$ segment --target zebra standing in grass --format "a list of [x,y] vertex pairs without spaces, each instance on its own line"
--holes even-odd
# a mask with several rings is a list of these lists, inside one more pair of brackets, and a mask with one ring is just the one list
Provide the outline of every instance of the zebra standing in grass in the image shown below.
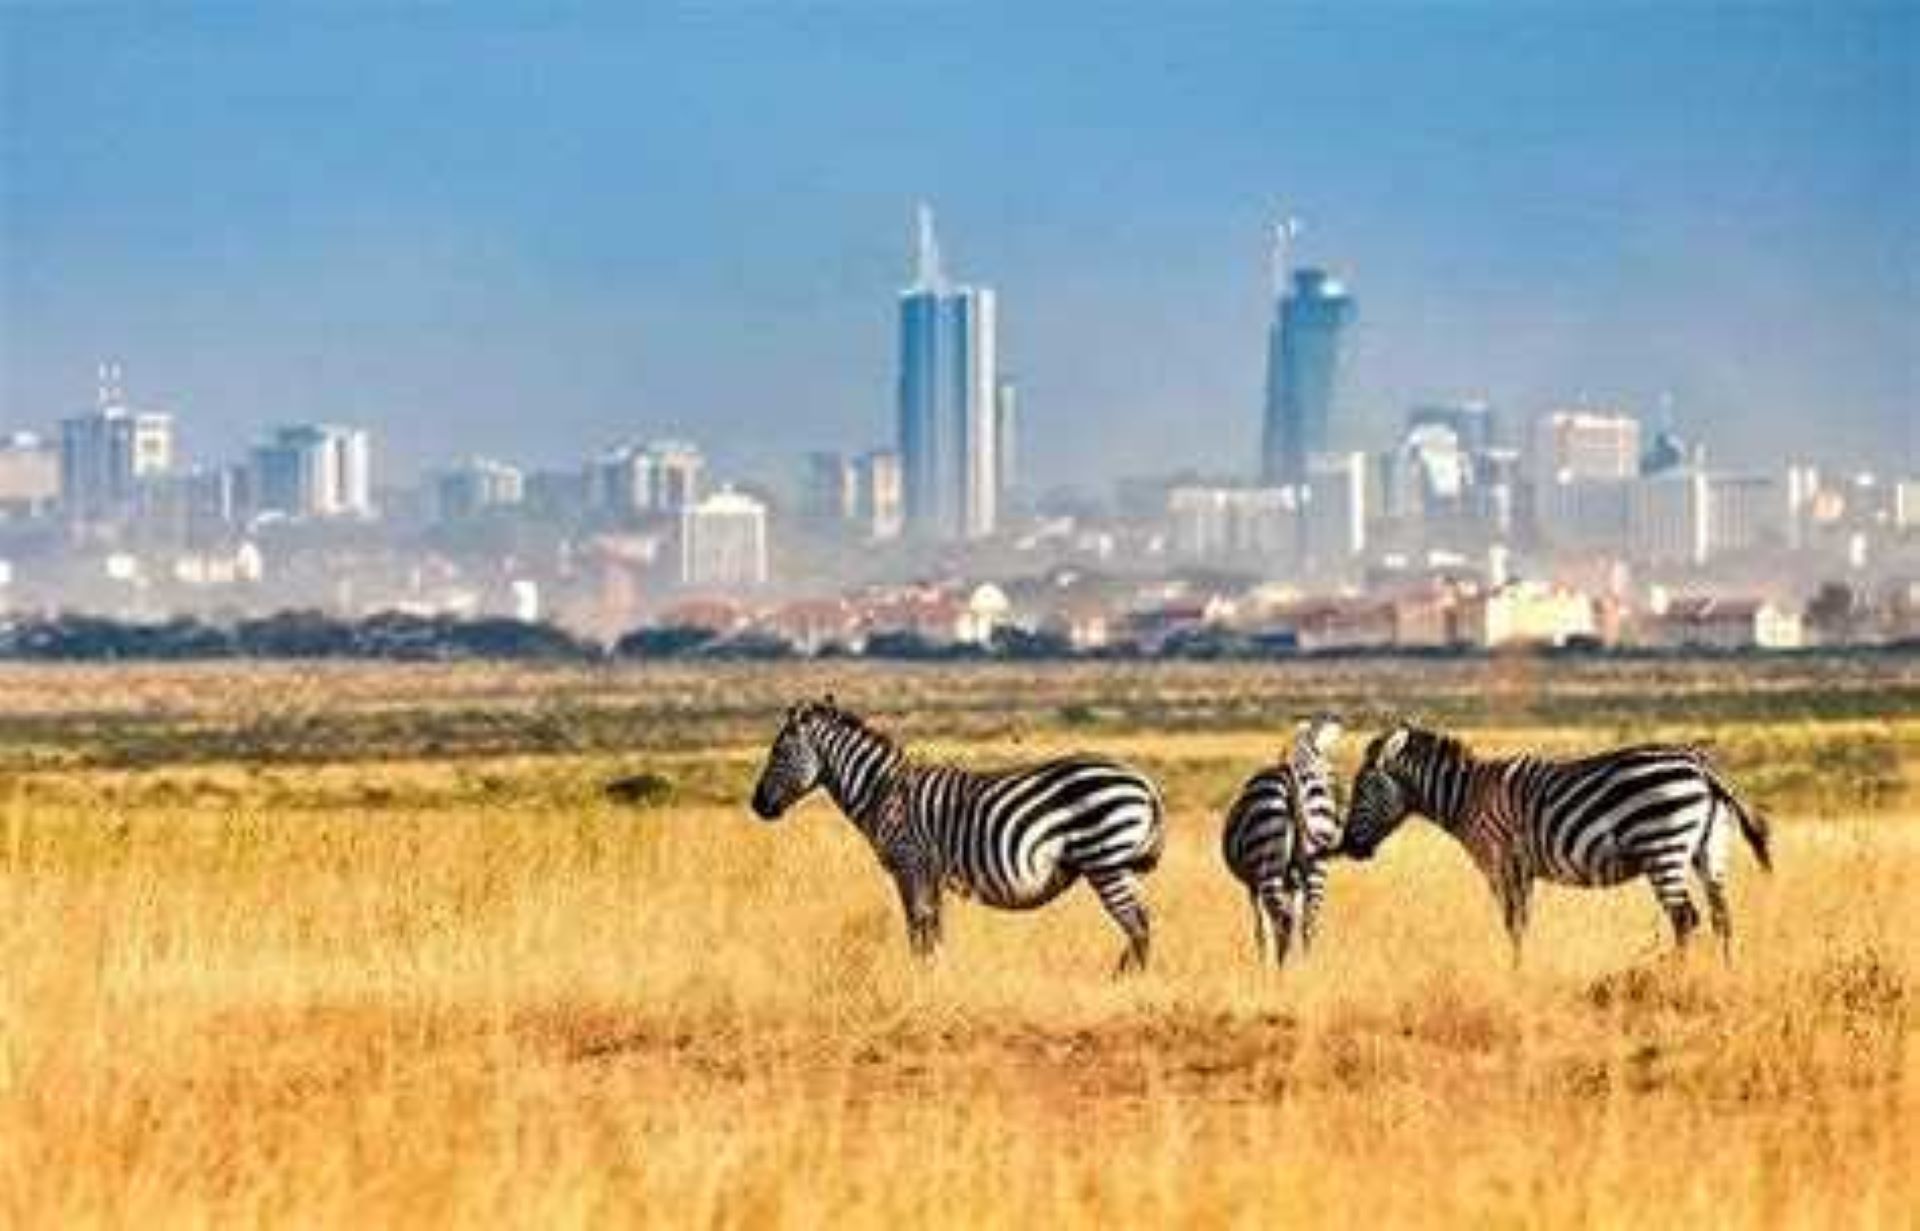
[[1690,871],[1702,885],[1723,956],[1730,958],[1731,926],[1726,890],[1730,823],[1736,823],[1763,869],[1772,869],[1768,822],[1738,798],[1697,747],[1665,745],[1629,746],[1580,759],[1558,760],[1529,755],[1496,759],[1477,759],[1461,741],[1442,734],[1399,726],[1371,741],[1356,782],[1340,852],[1367,860],[1410,812],[1431,818],[1461,843],[1490,883],[1519,961],[1535,879],[1582,887],[1614,886],[1644,875],[1673,928],[1677,946],[1684,947],[1700,921],[1687,885]]
[[753,796],[752,808],[763,820],[774,820],[816,787],[823,787],[870,843],[899,890],[913,951],[930,957],[941,940],[941,895],[945,888],[1001,909],[1024,910],[1043,906],[1084,876],[1128,939],[1120,970],[1143,969],[1149,957],[1150,925],[1137,878],[1157,866],[1164,843],[1163,805],[1156,786],[1140,772],[1101,757],[1073,755],[1018,769],[981,773],[953,766],[915,763],[892,740],[828,699],[793,706],[770,751]]
[[1330,757],[1342,727],[1332,716],[1317,716],[1298,725],[1288,761],[1261,770],[1246,782],[1228,813],[1222,836],[1222,855],[1231,872],[1248,890],[1254,917],[1256,946],[1263,961],[1270,955],[1277,966],[1285,965],[1297,917],[1304,951],[1312,949],[1327,878],[1326,861],[1340,838],[1340,823]]

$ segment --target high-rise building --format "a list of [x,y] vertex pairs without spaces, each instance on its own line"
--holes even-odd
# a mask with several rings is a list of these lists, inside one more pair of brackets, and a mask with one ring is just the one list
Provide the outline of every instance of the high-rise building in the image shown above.
[[1711,504],[1708,476],[1695,469],[1687,468],[1665,472],[1628,483],[1627,522],[1629,556],[1634,560],[1651,565],[1705,565],[1711,550],[1710,524]]
[[440,521],[458,521],[481,516],[492,510],[519,507],[527,495],[524,473],[514,465],[487,458],[475,457],[437,474],[434,479],[434,513]]
[[1788,499],[1781,483],[1766,474],[1715,474],[1708,477],[1708,553],[1714,557],[1779,549],[1787,545]]
[[996,301],[992,289],[948,284],[941,266],[931,211],[924,204],[919,211],[915,282],[900,294],[898,422],[907,528],[916,534],[939,540],[981,538],[995,532],[1000,482]]
[[1012,378],[1002,378],[997,387],[995,407],[996,419],[994,440],[997,463],[996,483],[1001,512],[1005,511],[1005,503],[1016,486],[1019,476],[1017,467],[1018,386]]
[[1269,335],[1267,383],[1261,474],[1265,483],[1299,483],[1305,480],[1310,458],[1329,450],[1334,407],[1338,393],[1346,334],[1357,313],[1356,302],[1340,281],[1318,268],[1303,268],[1293,272],[1291,288],[1278,300]]
[[1423,426],[1438,425],[1451,429],[1461,448],[1469,453],[1480,453],[1494,447],[1496,438],[1496,424],[1493,411],[1485,401],[1477,400],[1428,403],[1414,406],[1407,415],[1408,434]]
[[695,587],[742,588],[765,584],[768,578],[767,513],[765,503],[747,494],[725,488],[681,509],[679,519],[680,582]]
[[252,451],[250,483],[254,510],[306,521],[372,517],[370,438],[364,429],[328,424],[308,424],[283,427]]
[[592,508],[619,517],[673,515],[699,500],[705,461],[698,447],[681,441],[654,441],[643,445],[629,444],[611,449],[589,464],[589,497]]
[[69,521],[84,525],[122,524],[136,512],[140,482],[166,474],[173,465],[173,423],[170,415],[132,410],[125,401],[119,364],[101,364],[96,410],[62,421],[60,447],[60,482],[62,506]]
[[903,531],[904,515],[903,467],[900,453],[877,449],[855,459],[855,518],[864,531],[877,541],[897,539]]
[[61,463],[59,450],[32,433],[17,433],[0,439],[0,519],[36,517],[44,515],[57,503],[60,493]]
[[1641,473],[1641,423],[1630,415],[1577,410],[1551,412],[1537,422],[1534,441],[1533,472],[1537,483],[1630,479]]
[[138,539],[148,544],[201,550],[231,541],[242,517],[247,472],[239,466],[196,467],[147,480],[140,485],[137,521],[133,528]]
[[1366,453],[1358,452],[1317,455],[1309,459],[1303,494],[1304,564],[1309,570],[1339,571],[1346,568],[1366,551],[1369,511],[1367,502],[1368,470]]
[[1630,480],[1623,478],[1606,479],[1590,478],[1545,481],[1534,486],[1534,524],[1543,546],[1553,550],[1588,555],[1619,555],[1626,550]]
[[855,521],[858,514],[858,461],[841,452],[815,451],[807,455],[800,510],[803,520],[822,528],[843,527]]
[[1170,550],[1178,558],[1201,561],[1220,561],[1279,568],[1292,565],[1299,537],[1299,493],[1294,487],[1253,487],[1181,482],[1166,489],[1165,504]]

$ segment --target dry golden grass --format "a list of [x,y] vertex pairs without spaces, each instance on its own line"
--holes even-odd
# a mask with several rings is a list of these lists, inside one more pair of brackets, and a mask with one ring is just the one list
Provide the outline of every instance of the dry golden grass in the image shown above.
[[[1168,861],[1149,883],[1159,929],[1155,970],[1128,983],[1107,978],[1120,942],[1084,890],[1037,916],[952,908],[947,952],[930,971],[907,959],[892,893],[854,833],[820,804],[773,828],[711,803],[622,812],[571,786],[546,795],[527,786],[546,762],[505,759],[461,767],[195,767],[200,790],[159,790],[139,775],[76,770],[0,787],[0,1225],[423,1223],[755,1225],[1025,1224],[1065,1219],[1126,1225],[1328,1223],[1842,1225],[1910,1223],[1916,1207],[1912,1013],[1920,814],[1781,819],[1774,878],[1737,856],[1738,963],[1666,960],[1664,928],[1647,892],[1543,893],[1527,970],[1512,974],[1494,912],[1463,856],[1430,830],[1413,826],[1371,866],[1337,871],[1323,950],[1278,980],[1254,971],[1247,906],[1216,864],[1217,801],[1269,747],[1265,737],[1194,734],[1110,740],[1179,771]],[[752,755],[744,742],[714,751],[716,781],[746,780]],[[554,762],[569,784],[598,767]],[[1029,749],[1082,740],[1046,733]]]

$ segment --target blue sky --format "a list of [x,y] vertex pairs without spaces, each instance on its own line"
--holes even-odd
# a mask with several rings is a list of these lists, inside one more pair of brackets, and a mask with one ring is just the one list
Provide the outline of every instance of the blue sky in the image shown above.
[[14,6],[0,10],[0,427],[35,427],[87,403],[94,357],[121,356],[137,397],[180,412],[192,447],[218,456],[276,421],[322,416],[373,425],[398,471],[474,450],[559,464],[623,437],[670,432],[700,439],[727,468],[780,479],[808,446],[860,446],[891,437],[894,292],[906,276],[912,203],[935,203],[951,270],[1001,290],[1004,353],[1023,383],[1027,454],[1042,480],[1086,482],[1186,462],[1229,471],[1253,464],[1266,316],[1261,227],[1283,202],[1308,221],[1300,255],[1346,274],[1363,313],[1344,414],[1354,444],[1378,443],[1413,399],[1483,393],[1516,419],[1579,395],[1645,408],[1670,391],[1678,420],[1733,464],[1790,451],[1840,461],[1920,459],[1920,10],[1907,7],[1482,4],[1315,6],[716,5],[698,9],[310,3],[276,5]]

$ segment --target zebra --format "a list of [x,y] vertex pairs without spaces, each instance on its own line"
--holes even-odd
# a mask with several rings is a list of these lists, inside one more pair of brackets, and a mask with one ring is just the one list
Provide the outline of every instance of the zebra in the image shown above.
[[1252,908],[1256,949],[1261,958],[1285,966],[1297,917],[1303,951],[1310,952],[1316,937],[1327,877],[1326,860],[1340,838],[1340,823],[1330,756],[1343,728],[1337,719],[1323,715],[1299,723],[1289,757],[1254,774],[1243,786],[1228,813],[1221,839],[1222,856],[1232,874],[1247,888]]
[[1150,954],[1150,922],[1138,878],[1156,868],[1164,848],[1164,807],[1158,788],[1143,773],[1112,760],[1080,753],[1001,772],[976,772],[951,765],[921,763],[909,757],[896,742],[827,698],[790,707],[751,797],[753,810],[762,820],[774,821],[815,788],[821,786],[866,838],[898,889],[912,953],[928,960],[940,946],[942,896],[945,889],[1000,909],[1029,910],[1047,904],[1083,876],[1127,939],[1119,972],[1145,969]]
[[1425,814],[1462,844],[1487,880],[1500,908],[1518,966],[1536,878],[1576,887],[1611,887],[1644,875],[1671,925],[1677,950],[1685,948],[1700,919],[1687,885],[1689,870],[1700,879],[1724,960],[1731,960],[1732,926],[1727,897],[1729,815],[1736,823],[1763,870],[1772,871],[1768,820],[1739,799],[1697,746],[1652,744],[1626,746],[1579,759],[1552,759],[1531,755],[1492,759],[1475,757],[1463,742],[1445,734],[1399,725],[1371,740],[1356,780],[1339,853],[1367,860],[1410,813]]

